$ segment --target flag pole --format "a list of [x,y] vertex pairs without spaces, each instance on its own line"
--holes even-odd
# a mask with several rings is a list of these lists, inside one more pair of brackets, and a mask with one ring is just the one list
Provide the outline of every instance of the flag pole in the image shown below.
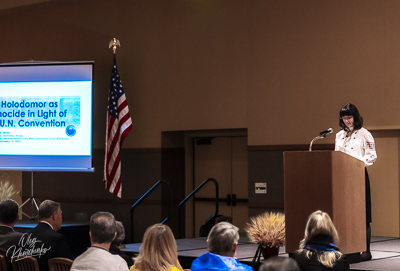
[[117,46],[121,46],[120,41],[118,39],[114,38],[109,42],[109,48],[113,47],[112,48],[114,56],[116,53]]
[[104,167],[104,176],[103,180],[107,190],[121,198],[122,193],[121,174],[121,162],[120,151],[122,147],[122,143],[132,128],[132,119],[131,119],[125,93],[122,84],[117,68],[116,59],[116,52],[117,46],[121,46],[119,40],[114,37],[109,43],[109,48],[113,48],[113,55],[114,61],[110,85],[107,112],[107,119],[105,152]]

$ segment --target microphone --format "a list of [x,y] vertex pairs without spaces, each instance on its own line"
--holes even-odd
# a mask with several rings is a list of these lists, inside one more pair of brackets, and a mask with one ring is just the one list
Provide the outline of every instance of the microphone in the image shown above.
[[320,136],[324,137],[324,138],[329,134],[333,132],[333,130],[334,129],[330,128],[324,131],[320,132]]
[[312,145],[314,141],[320,139],[324,138],[329,134],[333,132],[333,130],[334,129],[330,128],[324,131],[320,132],[320,135],[316,137],[312,140],[310,144],[309,151],[312,151]]

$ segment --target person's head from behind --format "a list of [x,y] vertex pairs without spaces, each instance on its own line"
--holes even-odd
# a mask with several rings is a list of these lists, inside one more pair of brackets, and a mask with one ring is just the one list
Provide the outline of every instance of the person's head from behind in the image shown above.
[[116,236],[114,240],[112,241],[112,245],[117,247],[121,245],[125,238],[125,230],[122,222],[120,221],[116,221]]
[[297,263],[294,259],[287,257],[281,257],[275,256],[277,257],[273,257],[269,258],[260,266],[259,271],[300,271],[300,269]]
[[[308,248],[309,241],[313,239],[324,239],[328,242],[337,245],[339,241],[338,233],[330,217],[327,213],[320,211],[316,211],[310,215],[306,226],[304,239],[300,243],[300,251],[305,252],[307,258],[311,258],[316,252],[313,250]],[[317,259],[322,265],[332,269],[336,262],[343,254],[337,249],[326,251],[323,253],[316,253]],[[330,249],[332,249],[332,245],[330,245]]]
[[17,202],[15,200],[9,199],[3,200],[5,201],[0,202],[0,224],[11,226],[14,226],[18,219],[19,206]]
[[355,105],[349,103],[344,105],[343,105],[340,111],[339,116],[339,126],[343,129],[347,131],[352,127],[357,130],[357,129],[361,129],[363,125],[363,119]]
[[114,239],[116,235],[116,224],[114,216],[108,212],[96,212],[91,216],[90,221],[90,236],[92,244],[110,244]]
[[174,267],[181,269],[178,259],[176,242],[173,234],[171,230],[167,225],[161,224],[156,224],[147,228],[144,234],[138,257],[135,260],[135,268],[142,270],[169,270]]
[[51,200],[45,200],[40,204],[38,213],[38,217],[40,221],[45,221],[52,225],[53,229],[53,230],[57,231],[61,229],[62,223],[62,217],[61,204],[57,202],[55,202]]
[[238,228],[230,223],[228,222],[219,222],[213,226],[209,234],[207,239],[207,243],[208,251],[214,254],[219,254],[217,255],[225,256],[234,257],[239,238]]
[[112,245],[117,247],[121,245],[125,238],[125,230],[122,222],[120,221],[116,221],[116,231],[117,233],[115,239],[112,241]]
[[316,236],[327,236],[331,238],[334,244],[338,244],[339,240],[338,234],[336,229],[329,215],[322,211],[319,210],[312,213],[309,217],[305,230],[304,238],[301,243],[301,248],[305,246],[309,240]]

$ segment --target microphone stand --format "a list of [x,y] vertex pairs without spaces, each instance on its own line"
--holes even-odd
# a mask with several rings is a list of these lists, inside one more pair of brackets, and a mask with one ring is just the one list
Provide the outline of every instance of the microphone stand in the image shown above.
[[314,138],[311,142],[309,147],[309,151],[312,151],[312,146],[313,142],[319,139],[322,139],[326,137],[326,133],[324,136],[321,135]]

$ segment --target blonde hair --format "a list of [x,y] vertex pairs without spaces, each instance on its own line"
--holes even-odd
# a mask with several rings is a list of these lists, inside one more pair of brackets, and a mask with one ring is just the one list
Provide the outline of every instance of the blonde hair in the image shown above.
[[155,225],[148,227],[144,234],[142,244],[140,248],[139,255],[135,259],[135,269],[141,270],[158,271],[160,270],[165,271],[171,270],[174,267],[183,270],[178,260],[177,249],[176,242],[173,234],[171,230],[167,225],[159,224],[155,224]]
[[[335,245],[338,245],[339,241],[339,237],[336,229],[329,215],[322,211],[318,210],[310,215],[305,229],[304,239],[300,241],[300,250],[306,253],[306,258],[311,258],[314,252],[304,249],[308,241],[312,239],[313,237],[323,235],[331,237]],[[320,263],[327,267],[332,268],[337,260],[344,255],[338,251],[333,252],[325,252],[317,253],[317,258]]]

